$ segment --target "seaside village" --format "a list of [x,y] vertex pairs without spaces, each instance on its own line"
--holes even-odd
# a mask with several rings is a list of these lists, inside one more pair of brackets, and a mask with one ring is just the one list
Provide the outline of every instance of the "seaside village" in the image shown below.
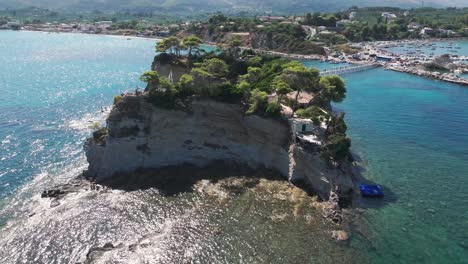
[[[435,37],[441,37],[452,38],[461,37],[457,32],[440,28],[431,28],[416,22],[410,22],[407,26],[409,32],[416,32],[419,38],[393,41],[378,41],[354,43],[347,43],[352,48],[358,52],[348,54],[344,51],[323,44],[327,56],[317,55],[288,54],[267,50],[256,50],[276,55],[299,59],[313,59],[338,64],[333,70],[322,73],[328,75],[365,70],[375,67],[382,67],[393,70],[464,85],[468,85],[468,80],[465,76],[468,72],[468,56],[458,54],[460,47],[449,43],[441,45]],[[40,24],[23,24],[19,21],[12,21],[0,26],[0,29],[5,29],[39,31],[54,33],[66,32],[71,33],[101,34],[157,38],[163,38],[202,24],[196,21],[184,21],[179,23],[160,25],[146,20],[134,21],[125,21],[138,24],[132,25],[134,29],[122,28],[116,23],[112,21],[84,21],[70,23],[52,22]],[[312,39],[318,37],[339,33],[344,30],[345,26],[354,23],[359,23],[357,19],[357,12],[349,12],[347,19],[338,20],[335,26],[310,26],[302,24],[306,16],[259,16],[256,27],[260,29],[272,23],[300,25],[307,35],[306,39]],[[388,24],[393,22],[399,18],[396,14],[389,12],[382,12],[380,19]],[[237,36],[249,35],[249,32],[238,32],[232,33],[225,33]],[[392,48],[401,48],[401,52],[395,53],[388,50]],[[408,16],[408,11],[406,11],[399,16]],[[464,29],[468,33],[468,27]]]
[[[186,29],[190,26],[201,22],[191,21],[185,21],[173,24],[161,25],[145,20],[136,21],[138,30],[131,29],[121,30],[117,27],[113,27],[116,23],[113,21],[90,21],[84,20],[79,22],[62,23],[57,21],[46,23],[24,24],[20,21],[10,21],[3,25],[0,25],[0,29],[20,29],[36,31],[55,32],[69,32],[99,34],[111,34],[130,35],[144,37],[165,37],[174,32]],[[318,35],[327,35],[342,31],[347,24],[358,23],[357,16],[357,12],[350,12],[347,19],[338,20],[334,26],[312,26],[302,25],[302,27],[307,34],[307,38],[310,39]],[[437,34],[449,37],[461,37],[456,31],[439,28],[430,28],[416,22],[410,22],[407,26],[410,32],[414,31],[419,32],[420,37],[432,37]],[[305,18],[304,16],[277,16],[268,15],[257,17],[259,21],[257,28],[262,28],[271,23],[290,24],[302,24]],[[382,12],[381,15],[382,20],[389,24],[399,18],[396,14],[388,12]],[[402,15],[406,16],[410,13],[407,11]],[[468,26],[465,30],[468,31]],[[124,21],[130,23],[131,21]]]

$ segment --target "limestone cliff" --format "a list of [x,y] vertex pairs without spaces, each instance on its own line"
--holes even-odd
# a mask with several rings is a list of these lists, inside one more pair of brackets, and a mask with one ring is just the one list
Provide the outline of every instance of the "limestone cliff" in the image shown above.
[[336,169],[330,169],[317,152],[309,150],[296,143],[288,122],[284,120],[267,119],[254,115],[246,115],[242,105],[224,103],[204,98],[193,98],[186,110],[171,110],[159,108],[148,102],[145,96],[128,95],[115,105],[107,120],[108,134],[96,140],[88,140],[84,147],[89,165],[87,175],[101,181],[116,174],[133,172],[138,169],[163,167],[172,165],[191,164],[202,167],[214,161],[225,160],[247,165],[252,168],[263,167],[276,170],[290,180],[304,179],[323,198],[327,199],[332,185],[338,184],[343,194],[354,188],[350,176]]

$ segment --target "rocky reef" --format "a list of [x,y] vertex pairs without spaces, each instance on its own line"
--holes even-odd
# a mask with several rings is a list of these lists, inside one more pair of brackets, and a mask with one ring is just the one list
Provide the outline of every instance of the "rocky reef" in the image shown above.
[[314,144],[297,139],[292,120],[267,118],[256,115],[245,115],[245,107],[241,104],[231,104],[197,96],[192,97],[184,109],[166,109],[156,106],[147,100],[145,95],[127,94],[114,106],[107,120],[107,132],[90,139],[85,143],[85,151],[89,166],[86,175],[94,178],[98,181],[108,179],[115,175],[129,173],[142,169],[151,169],[177,165],[190,164],[199,167],[206,166],[215,161],[223,161],[244,165],[254,169],[259,168],[273,169],[290,181],[305,181],[322,199],[328,199],[331,192],[337,191],[340,197],[349,197],[354,188],[353,171],[356,167],[349,161],[344,161],[338,166],[332,166],[322,158]]

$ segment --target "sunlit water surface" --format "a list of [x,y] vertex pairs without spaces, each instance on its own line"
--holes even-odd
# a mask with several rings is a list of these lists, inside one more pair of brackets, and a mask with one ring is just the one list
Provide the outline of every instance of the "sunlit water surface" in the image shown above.
[[[88,249],[111,242],[116,248],[101,256],[101,262],[128,263],[271,263],[464,263],[468,257],[468,199],[466,190],[468,186],[468,88],[381,69],[346,75],[348,98],[334,107],[345,112],[354,151],[361,155],[367,166],[366,177],[383,185],[387,195],[382,201],[364,201],[362,205],[367,210],[353,222],[354,230],[350,244],[338,245],[330,239],[330,231],[337,228],[321,218],[314,206],[313,198],[279,180],[256,179],[252,182],[237,176],[216,182],[208,180],[200,181],[188,191],[165,196],[156,188],[131,191],[116,190],[82,191],[70,194],[57,205],[39,197],[39,193],[45,188],[69,181],[87,167],[81,146],[91,131],[90,122],[102,122],[115,94],[143,86],[138,80],[139,73],[149,68],[154,55],[154,41],[150,40],[100,36],[0,31],[0,209],[0,263],[71,263],[84,261]],[[336,67],[316,62],[305,64],[321,68]]]
[[89,35],[0,31],[0,174],[0,263],[69,263],[84,262],[89,249],[112,242],[116,249],[103,253],[98,263],[348,263],[362,257],[346,245],[338,245],[332,240],[330,231],[339,228],[325,220],[314,206],[314,198],[280,180],[266,180],[261,177],[253,181],[239,177],[228,178],[217,182],[202,180],[186,191],[166,195],[155,188],[127,191],[117,189],[96,191],[85,188],[67,195],[57,203],[50,199],[39,198],[42,190],[70,181],[87,167],[83,152],[83,142],[91,133],[90,125],[95,122],[103,122],[114,95],[143,86],[138,79],[141,72],[148,69],[153,59],[155,42],[151,40]]

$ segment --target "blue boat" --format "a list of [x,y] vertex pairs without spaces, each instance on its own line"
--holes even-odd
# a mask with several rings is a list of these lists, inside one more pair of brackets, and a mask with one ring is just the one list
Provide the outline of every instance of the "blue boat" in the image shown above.
[[380,186],[378,185],[373,185],[359,184],[359,188],[361,192],[362,196],[367,197],[383,197],[384,195],[384,194]]

